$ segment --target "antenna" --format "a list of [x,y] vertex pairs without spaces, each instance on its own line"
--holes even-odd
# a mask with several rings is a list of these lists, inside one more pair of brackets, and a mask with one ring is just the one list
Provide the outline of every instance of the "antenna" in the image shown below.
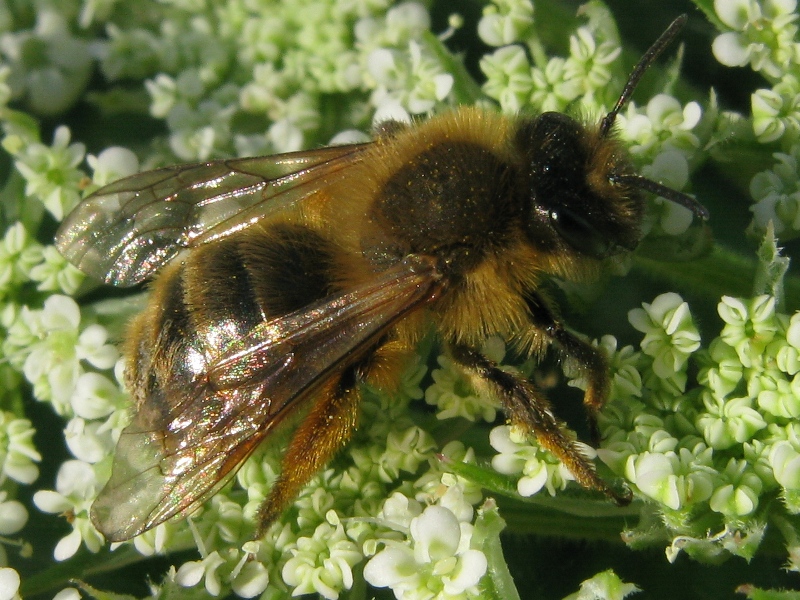
[[[619,112],[629,100],[644,73],[672,42],[685,25],[688,19],[687,14],[682,14],[673,21],[642,57],[632,71],[614,107],[601,121],[599,130],[601,139],[607,137],[611,131]],[[688,209],[697,217],[703,220],[709,220],[709,211],[695,199],[690,196],[639,175],[626,175],[620,174],[609,176],[612,183],[629,185],[653,193]]]
[[688,18],[686,14],[682,14],[673,21],[642,57],[632,71],[624,88],[614,107],[602,120],[600,126],[600,137],[606,137],[612,129],[618,113],[629,100],[644,73],[673,41],[687,22]]
[[708,220],[710,215],[707,209],[694,198],[682,192],[675,190],[664,185],[639,175],[612,175],[610,179],[612,183],[625,184],[653,193],[670,201],[688,209],[697,217],[703,220]]

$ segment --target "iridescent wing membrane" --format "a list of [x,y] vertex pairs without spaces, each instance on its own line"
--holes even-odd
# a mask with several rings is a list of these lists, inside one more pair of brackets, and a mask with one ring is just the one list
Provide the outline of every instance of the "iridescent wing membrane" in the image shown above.
[[[372,345],[404,315],[434,297],[440,275],[429,258],[411,256],[361,286],[324,299],[295,312],[260,323],[240,339],[228,344],[214,357],[203,357],[201,372],[192,382],[137,390],[140,401],[130,425],[121,433],[110,480],[92,507],[93,521],[110,542],[132,538],[177,514],[187,514],[218,490],[294,405],[310,396],[324,381]],[[268,157],[237,159],[165,168],[134,175],[104,187],[85,199],[64,222],[56,237],[57,247],[68,260],[90,275],[119,286],[135,285],[154,273],[182,249],[217,240],[292,207],[344,177],[370,144],[358,144]]]
[[411,256],[366,285],[312,304],[301,310],[256,326],[250,333],[226,350],[225,355],[209,367],[206,377],[188,389],[166,389],[170,406],[164,407],[155,402],[144,402],[120,437],[110,481],[93,506],[93,519],[110,542],[128,539],[151,528],[178,513],[187,514],[218,490],[283,417],[349,359],[375,344],[385,330],[433,295],[438,277],[434,265]]
[[368,143],[332,147],[273,156],[224,160],[168,167],[132,175],[102,188],[85,199],[65,220],[56,237],[56,245],[63,256],[88,275],[117,286],[129,286],[144,281],[183,249],[218,239],[248,226],[267,216],[287,209],[342,177],[368,147]]

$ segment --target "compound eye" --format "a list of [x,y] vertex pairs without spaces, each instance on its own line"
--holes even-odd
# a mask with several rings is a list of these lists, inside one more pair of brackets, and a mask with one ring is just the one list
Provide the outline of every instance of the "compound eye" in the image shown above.
[[561,207],[557,209],[551,209],[549,216],[552,226],[565,241],[576,250],[584,254],[597,258],[602,258],[611,254],[614,245],[581,215],[566,207]]

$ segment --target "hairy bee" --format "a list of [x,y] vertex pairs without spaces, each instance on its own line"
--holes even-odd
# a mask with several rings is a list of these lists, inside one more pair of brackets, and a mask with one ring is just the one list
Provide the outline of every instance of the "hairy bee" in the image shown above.
[[499,333],[532,356],[551,346],[580,366],[589,384],[584,401],[591,418],[605,403],[609,387],[606,362],[600,351],[567,329],[540,286],[545,278],[586,279],[596,275],[607,260],[638,245],[644,208],[643,191],[655,192],[707,218],[706,210],[691,198],[637,175],[611,130],[642,74],[686,23],[684,15],[672,23],[636,66],[615,107],[596,126],[586,126],[558,112],[513,119],[473,108],[460,108],[415,125],[385,124],[373,142],[278,155],[170,167],[135,175],[106,186],[85,199],[65,221],[56,238],[61,253],[86,273],[118,286],[134,285],[157,273],[148,309],[133,321],[127,343],[127,381],[137,407],[119,441],[111,478],[92,507],[93,522],[110,542],[131,538],[178,514],[187,514],[218,490],[276,426],[299,409],[305,411],[282,459],[282,472],[260,510],[260,535],[311,478],[349,438],[357,422],[361,382],[390,387],[418,339],[432,327],[455,359],[499,398],[510,421],[526,430],[563,462],[582,486],[600,491],[621,505],[629,500],[602,480],[550,410],[546,397],[528,380],[502,370],[476,349],[487,336]]

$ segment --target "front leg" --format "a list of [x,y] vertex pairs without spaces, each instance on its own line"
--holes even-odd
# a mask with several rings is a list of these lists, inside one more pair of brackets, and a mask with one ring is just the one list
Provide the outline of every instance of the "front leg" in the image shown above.
[[566,466],[579,484],[586,488],[600,491],[620,506],[629,504],[631,500],[630,492],[619,494],[597,475],[593,465],[583,452],[580,444],[565,433],[565,427],[554,415],[547,399],[531,382],[518,374],[506,372],[495,363],[476,350],[464,345],[452,346],[452,356],[462,367],[479,378],[500,401],[508,418],[514,426],[522,428],[526,434],[535,436],[540,445],[548,450]]

